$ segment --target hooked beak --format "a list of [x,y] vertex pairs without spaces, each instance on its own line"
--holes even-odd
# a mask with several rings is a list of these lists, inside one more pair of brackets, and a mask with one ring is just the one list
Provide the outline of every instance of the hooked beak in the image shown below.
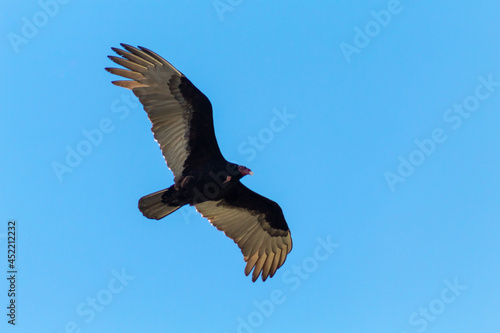
[[250,170],[248,173],[249,175],[253,176],[254,175],[253,171]]

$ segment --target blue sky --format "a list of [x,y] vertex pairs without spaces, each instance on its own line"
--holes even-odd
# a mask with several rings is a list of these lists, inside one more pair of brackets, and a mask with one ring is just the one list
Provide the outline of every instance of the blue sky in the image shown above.
[[[204,1],[122,1],[30,1],[0,3],[1,104],[0,139],[3,144],[0,177],[1,273],[7,275],[6,231],[9,219],[17,220],[17,327],[7,324],[8,281],[0,282],[1,332],[370,332],[498,332],[500,299],[499,275],[500,119],[500,4],[495,1],[363,1],[298,1],[280,2],[236,0]],[[294,249],[272,280],[253,282],[243,274],[244,262],[236,245],[188,206],[159,222],[145,219],[136,207],[139,197],[170,186],[173,179],[152,136],[146,115],[131,92],[111,85],[112,76],[103,69],[113,64],[106,56],[121,42],[148,47],[169,60],[212,100],[218,142],[227,160],[248,166],[256,175],[242,180],[248,187],[280,203],[292,232]]]

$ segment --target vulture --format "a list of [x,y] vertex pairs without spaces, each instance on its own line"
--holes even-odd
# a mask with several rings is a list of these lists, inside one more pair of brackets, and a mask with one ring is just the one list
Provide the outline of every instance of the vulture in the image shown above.
[[191,205],[213,225],[236,243],[241,250],[246,264],[244,271],[247,276],[252,272],[252,282],[256,281],[260,275],[263,281],[274,275],[283,264],[292,248],[291,234],[280,206],[275,202],[251,190],[241,183],[240,179],[246,175],[254,175],[247,167],[229,162],[224,158],[219,148],[215,135],[211,102],[204,94],[193,85],[189,79],[162,57],[145,47],[135,47],[121,43],[123,49],[111,48],[118,56],[108,56],[113,62],[125,68],[105,68],[108,72],[122,77],[128,80],[111,81],[114,85],[130,89],[139,99],[152,125],[152,132],[174,177],[174,184],[167,188],[142,197],[138,202],[139,209],[146,218],[160,220],[185,205]]

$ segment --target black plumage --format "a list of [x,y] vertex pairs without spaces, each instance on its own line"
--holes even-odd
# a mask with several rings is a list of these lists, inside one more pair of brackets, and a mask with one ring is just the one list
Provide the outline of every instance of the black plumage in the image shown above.
[[113,81],[115,85],[129,89],[138,97],[152,124],[152,132],[162,151],[168,166],[174,174],[174,184],[168,188],[142,197],[139,201],[139,210],[147,217],[153,219],[161,219],[185,205],[192,205],[215,226],[233,240],[240,248],[247,263],[245,270],[246,275],[253,271],[251,280],[255,281],[261,274],[263,281],[275,274],[277,269],[282,266],[292,247],[291,235],[280,205],[250,190],[239,181],[246,174],[253,174],[248,168],[226,161],[220,151],[214,132],[212,107],[208,98],[200,91],[180,72],[163,58],[146,48],[121,44],[124,49],[111,48],[122,57],[108,56],[112,61],[126,68],[105,68],[110,72],[128,79]]

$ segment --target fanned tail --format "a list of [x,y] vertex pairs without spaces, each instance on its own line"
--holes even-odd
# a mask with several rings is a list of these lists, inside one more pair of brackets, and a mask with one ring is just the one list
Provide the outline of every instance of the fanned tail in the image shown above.
[[162,202],[162,195],[170,189],[165,189],[160,191],[144,196],[139,200],[139,209],[143,214],[147,218],[159,220],[179,209],[182,206],[172,206]]

